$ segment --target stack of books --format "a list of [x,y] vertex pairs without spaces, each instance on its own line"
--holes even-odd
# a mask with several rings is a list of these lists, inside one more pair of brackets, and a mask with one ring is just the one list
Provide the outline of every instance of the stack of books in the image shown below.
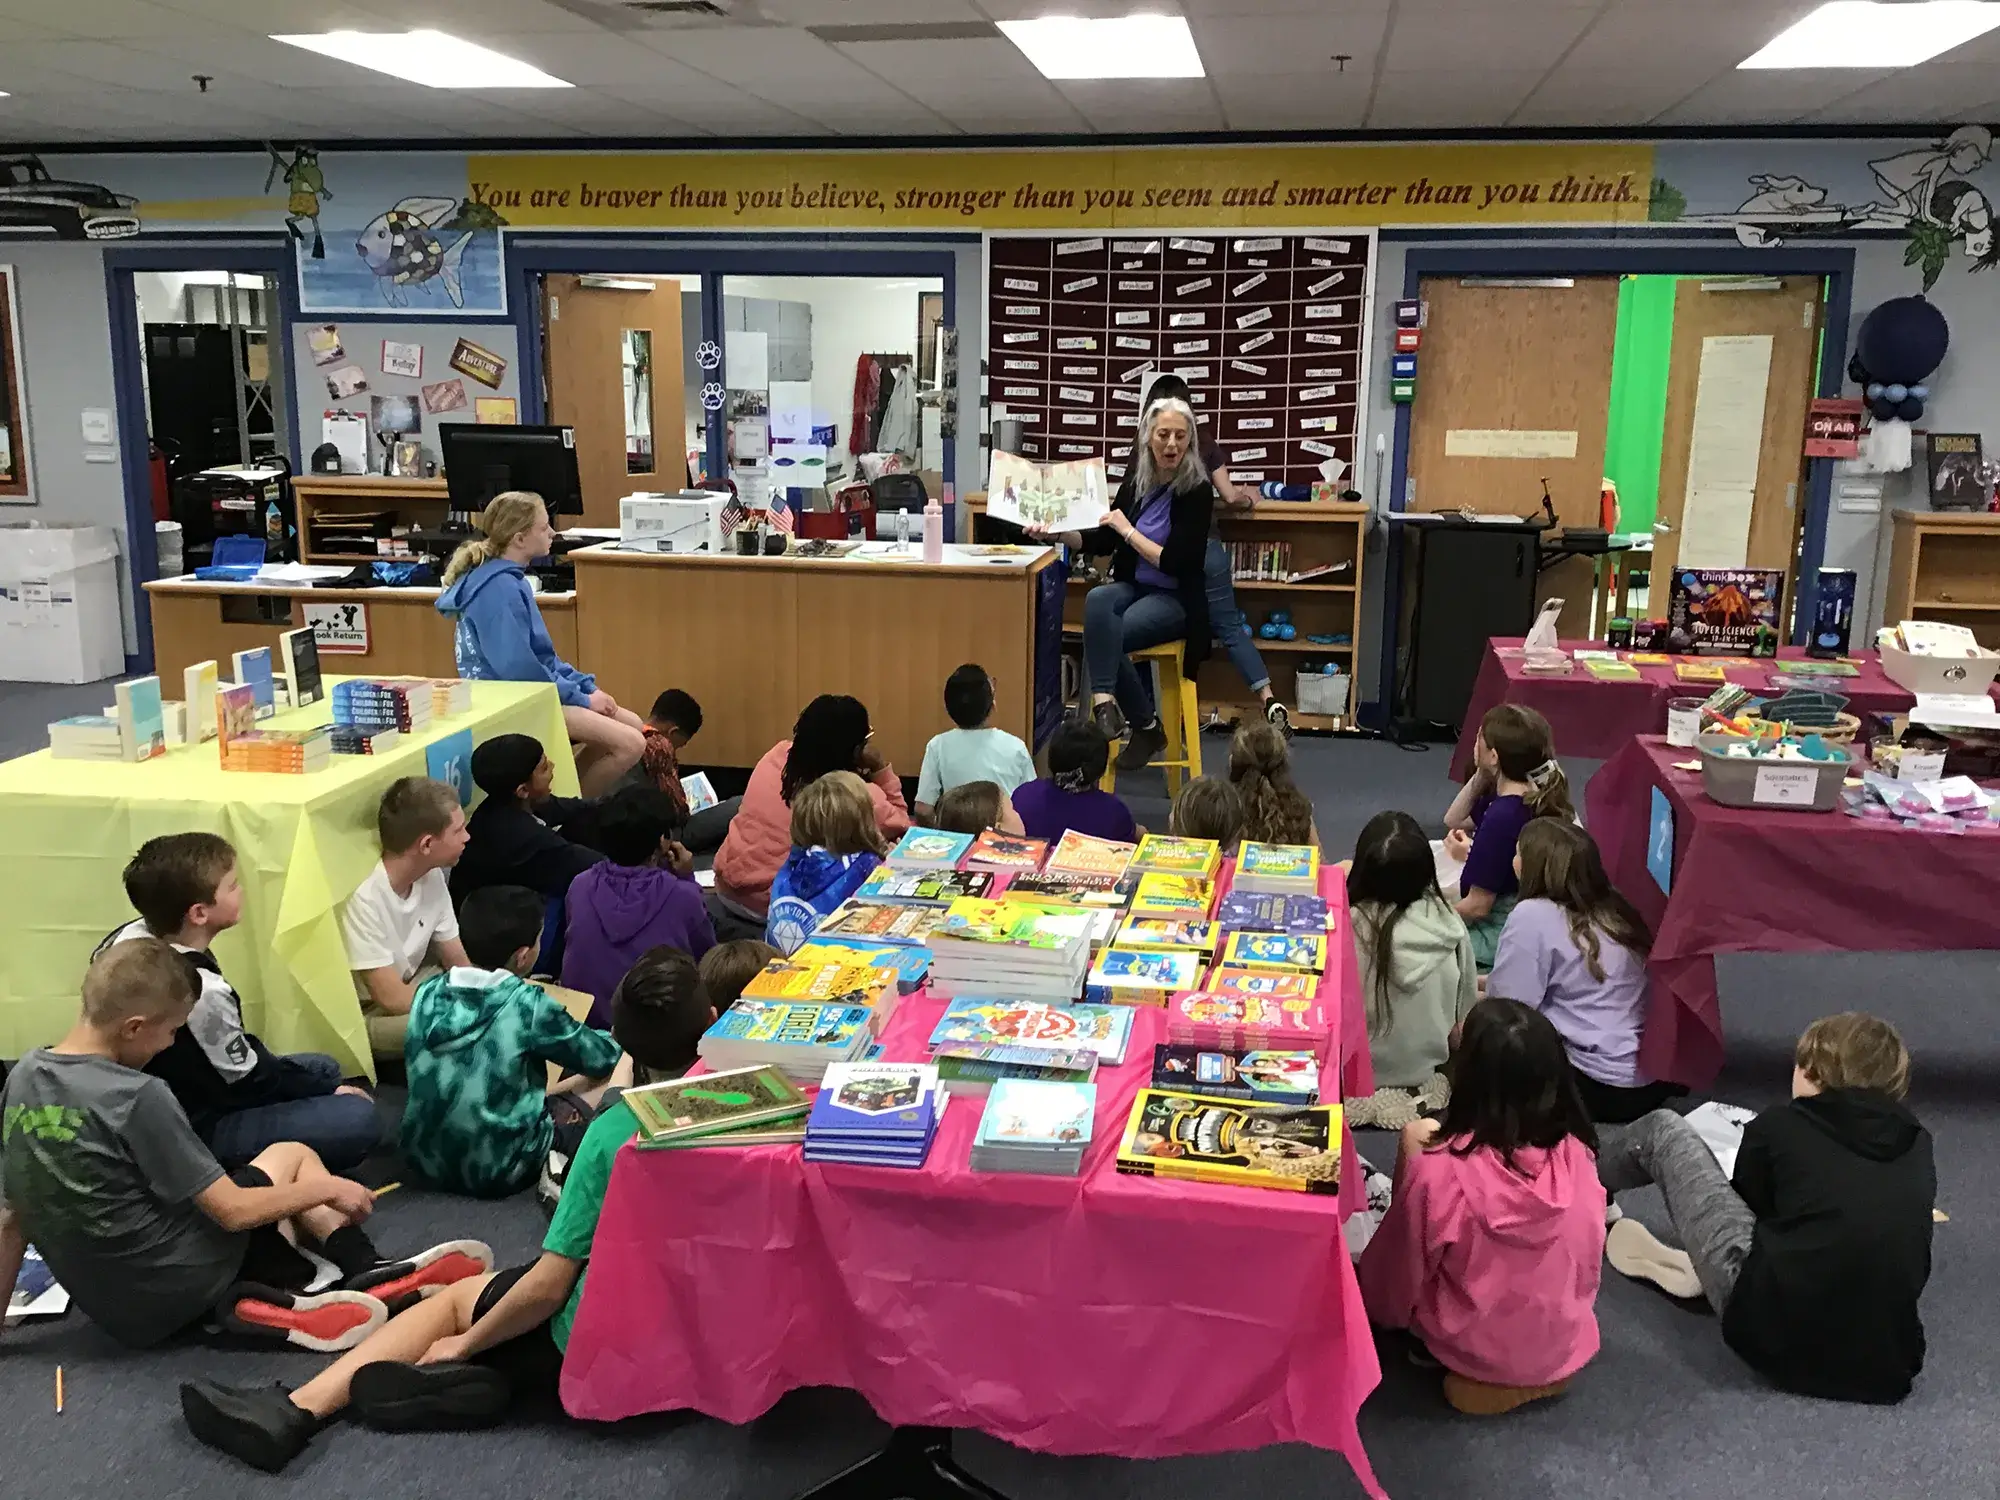
[[1233,889],[1222,897],[1216,909],[1216,924],[1231,931],[1324,933],[1330,930],[1332,920],[1326,901],[1315,895],[1279,895],[1254,893]]
[[1080,1173],[1084,1155],[1091,1141],[1096,1095],[1094,1083],[1003,1080],[992,1086],[970,1153],[970,1166],[977,1171],[1019,1172],[1072,1177]]
[[383,681],[408,687],[418,694],[429,693],[431,715],[435,720],[470,712],[472,707],[472,686],[470,681],[459,678],[392,678]]
[[928,975],[933,956],[927,947],[876,943],[868,940],[834,936],[830,937],[815,932],[792,957],[810,960],[821,955],[805,953],[807,949],[842,953],[851,961],[895,970],[897,987],[900,995],[907,995],[921,987]]
[[805,1160],[919,1168],[925,1163],[945,1102],[934,1065],[902,1063],[841,1063],[828,1068],[807,1120],[804,1154]]
[[332,751],[336,754],[351,755],[379,755],[388,753],[402,738],[401,732],[394,728],[367,728],[344,724],[330,725]]
[[1109,876],[1114,882],[1125,874],[1136,850],[1133,844],[1097,838],[1067,829],[1050,852],[1044,869],[1050,874]]
[[1001,872],[1039,871],[1048,853],[1047,840],[1003,834],[989,828],[977,836],[959,864],[962,869]]
[[1325,971],[1327,940],[1323,932],[1262,932],[1232,931],[1217,958],[1218,969],[1270,970],[1318,976]]
[[1317,896],[1321,870],[1319,850],[1313,846],[1246,842],[1239,847],[1232,891],[1286,895]]
[[1202,954],[1190,951],[1143,950],[1112,946],[1099,955],[1087,977],[1084,998],[1091,1003],[1163,1006],[1176,993],[1197,988],[1203,964]]
[[324,770],[331,764],[333,753],[330,727],[321,726],[313,729],[287,731],[263,730],[229,738],[221,753],[222,770],[239,772],[303,774]]
[[1013,875],[1001,896],[1003,900],[1028,902],[1053,907],[1069,907],[1084,909],[1121,910],[1128,901],[1116,878],[1103,875],[1083,875],[1046,871]]
[[873,1030],[878,1037],[893,1015],[901,991],[897,968],[863,961],[844,949],[802,945],[798,952],[772,961],[743,987],[741,998],[770,1001],[792,1001],[867,1007],[873,1014]]
[[1057,912],[1030,904],[963,898],[952,903],[928,941],[934,955],[931,978],[932,990],[945,998],[969,994],[1002,995],[1062,1004],[1077,998],[1089,963],[1092,914],[1085,912]]
[[911,828],[887,855],[886,864],[901,869],[954,869],[972,847],[974,836],[942,830]]
[[726,1070],[627,1089],[621,1096],[640,1125],[636,1147],[643,1150],[706,1146],[795,1143],[806,1138],[803,1120],[811,1104],[806,1095],[777,1069],[761,1066]]
[[855,894],[858,900],[898,904],[919,904],[944,906],[961,897],[983,898],[988,895],[995,879],[993,872],[982,870],[929,869],[907,869],[885,864],[869,874]]
[[336,684],[333,691],[334,723],[363,730],[393,728],[407,734],[418,734],[430,728],[433,714],[432,697],[427,679],[422,687],[406,682],[347,679]]
[[1131,860],[1130,868],[1143,874],[1159,873],[1191,877],[1212,882],[1220,863],[1221,855],[1220,843],[1212,840],[1180,838],[1167,835],[1147,834],[1141,840]]
[[1146,873],[1139,878],[1132,897],[1131,910],[1134,914],[1181,916],[1207,918],[1215,900],[1214,884],[1209,878],[1163,873]]
[[769,1064],[797,1080],[817,1082],[830,1064],[858,1059],[872,1046],[875,1034],[873,1013],[867,1006],[762,1000],[739,998],[711,1025],[698,1044],[697,1053],[712,1069],[725,1070]]
[[998,1082],[1010,1079],[1071,1083],[1091,1083],[1100,1060],[1097,1052],[1088,1048],[1051,1048],[1006,1044],[955,1044],[939,1048],[932,1056],[942,1082],[952,1093],[983,1096]]
[[1128,949],[1159,949],[1178,952],[1213,953],[1219,933],[1217,925],[1203,920],[1139,914],[1125,917],[1118,929],[1116,947]]
[[1063,1006],[964,995],[952,1001],[927,1042],[934,1051],[949,1047],[984,1047],[1002,1045],[1064,1051],[1086,1049],[1095,1053],[1101,1066],[1122,1064],[1129,1046],[1134,1014],[1129,1007],[1083,1004]]
[[1234,1050],[1164,1042],[1155,1046],[1152,1080],[1154,1088],[1190,1092],[1212,1097],[1279,1104],[1310,1105],[1318,1102],[1319,1060],[1315,1053],[1305,1050]]
[[1176,994],[1167,1003],[1167,1038],[1170,1043],[1236,1051],[1271,1050],[1305,1050],[1323,1055],[1331,1042],[1331,1024],[1325,1009],[1315,997],[1225,994],[1209,989]]
[[73,716],[48,725],[51,758],[121,762],[126,760],[125,741],[118,718],[111,716]]
[[822,920],[814,935],[820,938],[846,938],[896,946],[928,946],[934,933],[944,920],[946,910],[934,906],[882,903],[850,897]]
[[1137,1095],[1116,1155],[1118,1172],[1193,1181],[1321,1193],[1338,1192],[1342,1109],[1338,1104],[1306,1107],[1269,1105],[1205,1097],[1197,1092],[1148,1088]]

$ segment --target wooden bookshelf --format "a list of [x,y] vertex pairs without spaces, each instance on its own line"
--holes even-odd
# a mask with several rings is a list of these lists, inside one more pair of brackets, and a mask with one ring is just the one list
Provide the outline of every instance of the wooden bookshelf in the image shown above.
[[315,523],[344,516],[381,511],[394,511],[397,525],[436,529],[447,519],[449,504],[445,479],[403,478],[368,475],[342,476],[304,474],[294,478],[292,486],[296,506],[301,561],[318,565],[355,565],[373,558],[359,553],[322,552],[314,543]]
[[1964,625],[1989,649],[2000,649],[2000,513],[1897,510],[1894,514],[1890,565],[1883,607],[1883,623],[1893,625],[1904,619],[1934,620]]

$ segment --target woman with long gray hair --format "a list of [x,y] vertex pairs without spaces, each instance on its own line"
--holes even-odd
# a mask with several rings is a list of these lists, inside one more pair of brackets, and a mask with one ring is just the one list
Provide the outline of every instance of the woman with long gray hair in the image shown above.
[[[1137,460],[1121,485],[1103,525],[1087,533],[1065,533],[1062,539],[1074,550],[1112,557],[1112,582],[1095,587],[1085,599],[1084,656],[1094,719],[1109,739],[1116,741],[1130,725],[1130,739],[1117,763],[1124,770],[1148,764],[1167,744],[1147,682],[1129,659],[1129,652],[1182,639],[1182,670],[1191,678],[1210,651],[1211,639],[1204,575],[1205,556],[1216,492],[1196,445],[1194,413],[1184,400],[1167,398],[1150,403],[1142,416]],[[1031,535],[1049,535],[1031,527]]]

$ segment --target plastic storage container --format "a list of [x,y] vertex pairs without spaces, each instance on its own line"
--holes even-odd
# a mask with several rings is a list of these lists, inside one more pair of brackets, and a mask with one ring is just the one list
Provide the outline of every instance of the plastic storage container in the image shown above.
[[1330,716],[1341,716],[1347,713],[1351,678],[1345,673],[1328,674],[1300,672],[1295,674],[1297,709],[1303,713]]
[[1711,800],[1724,806],[1824,812],[1835,811],[1844,780],[1854,768],[1845,751],[1836,760],[1824,761],[1734,757],[1723,753],[1728,745],[1744,743],[1736,736],[1705,734],[1698,737],[1704,789]]
[[0,680],[57,683],[93,682],[120,675],[125,663],[116,533],[107,527],[0,526],[0,625]]

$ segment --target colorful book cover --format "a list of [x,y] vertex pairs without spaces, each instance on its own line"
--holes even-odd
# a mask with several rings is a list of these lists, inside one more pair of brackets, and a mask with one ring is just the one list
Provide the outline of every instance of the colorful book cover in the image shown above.
[[256,730],[257,710],[254,685],[239,683],[217,691],[217,728],[220,756],[227,760],[232,743],[253,734]]
[[1141,840],[1131,861],[1131,867],[1142,872],[1175,874],[1206,879],[1212,878],[1219,865],[1221,853],[1219,842],[1208,840],[1180,838],[1167,835],[1147,834]]
[[1831,660],[1801,659],[1785,662],[1782,669],[1788,674],[1798,676],[1839,677],[1854,677],[1859,675],[1860,668],[1855,662],[1847,660]]
[[1285,1001],[1314,999],[1320,986],[1318,976],[1290,970],[1253,970],[1218,966],[1211,970],[1202,988],[1219,997],[1252,997]]
[[1317,1193],[1338,1191],[1341,1138],[1341,1107],[1337,1104],[1303,1107],[1247,1103],[1164,1089],[1145,1089],[1136,1096],[1117,1154],[1117,1171],[1139,1175]]
[[1108,948],[1100,954],[1086,979],[1085,994],[1091,1002],[1102,1003],[1163,1005],[1174,992],[1193,989],[1198,981],[1203,961],[1200,953]]
[[1680,662],[1675,664],[1674,670],[1676,679],[1683,682],[1723,682],[1727,680],[1725,670],[1721,665],[1709,663]]
[[217,697],[220,683],[218,663],[209,660],[184,669],[185,742],[192,745],[215,738],[218,732],[217,719]]
[[1310,1105],[1318,1101],[1319,1059],[1311,1050],[1238,1050],[1163,1042],[1155,1047],[1152,1083],[1158,1089],[1181,1090],[1221,1098],[1283,1104]]
[[1062,1082],[1090,1082],[1100,1061],[1097,1052],[1089,1048],[1066,1049],[1006,1044],[965,1045],[939,1047],[933,1058],[941,1079],[948,1084],[974,1087],[1012,1078]]
[[1326,902],[1318,896],[1233,890],[1221,897],[1214,922],[1222,928],[1247,931],[1324,933],[1330,929],[1331,914]]
[[318,702],[325,696],[315,630],[309,626],[280,634],[280,645],[294,709]]
[[751,1125],[793,1119],[806,1114],[809,1101],[797,1086],[772,1067],[755,1066],[705,1074],[627,1089],[621,1096],[639,1123],[640,1133],[649,1141],[704,1135]]
[[928,1064],[868,1062],[833,1063],[827,1069],[807,1120],[808,1142],[832,1138],[864,1145],[870,1149],[890,1148],[901,1142],[925,1143],[935,1125],[936,1069]]
[[933,829],[911,828],[899,841],[886,858],[889,865],[910,868],[947,868],[956,866],[975,843],[972,835]]
[[261,720],[274,717],[277,711],[271,650],[266,646],[231,654],[235,682],[239,685],[250,687],[254,693],[256,719]]
[[1320,870],[1319,850],[1310,846],[1252,842],[1246,841],[1239,847],[1234,884],[1245,889],[1258,889],[1257,882],[1300,886],[1309,892],[1317,889]]
[[1133,1012],[1126,1006],[1084,1004],[1060,1006],[963,995],[952,1000],[929,1038],[929,1047],[1011,1045],[1064,1049],[1087,1049],[1097,1053],[1101,1064],[1116,1065],[1124,1060],[1133,1022]]
[[1304,933],[1277,933],[1235,932],[1230,934],[1218,962],[1229,967],[1259,969],[1278,969],[1317,974],[1324,972],[1327,942],[1323,935]]
[[156,675],[118,683],[114,691],[124,757],[128,761],[143,761],[164,756],[167,752],[163,702],[159,680]]
[[1627,658],[1631,663],[1641,666],[1663,666],[1671,664],[1672,658],[1668,654],[1652,652],[1633,652]]
[[1140,878],[1134,892],[1131,907],[1133,914],[1189,915],[1207,918],[1214,899],[1214,884],[1205,878],[1163,873],[1147,873]]
[[966,869],[1039,870],[1048,852],[1047,840],[1002,834],[991,828],[978,833],[962,862]]
[[1205,1045],[1321,1048],[1330,1040],[1330,1024],[1325,1011],[1316,998],[1249,995],[1215,991],[1212,979],[1208,988],[1173,995],[1167,1002],[1169,1038],[1178,1041],[1194,1041]]
[[738,998],[703,1035],[729,1044],[843,1050],[855,1044],[859,1034],[870,1029],[874,1013],[866,1006],[829,1003],[770,1001]]
[[[707,774],[702,772],[693,772],[681,776],[681,784],[687,799],[689,814],[698,813],[718,805],[720,800],[715,792]],[[445,713],[450,709],[443,709],[436,712]]]
[[860,938],[883,943],[912,946],[927,946],[945,918],[945,910],[932,906],[867,902],[849,898],[822,920],[814,936]]
[[1643,674],[1636,665],[1622,661],[1590,660],[1583,663],[1588,673],[1597,680],[1628,681],[1638,681],[1643,679]]
[[1165,916],[1132,915],[1126,918],[1116,933],[1115,943],[1121,948],[1179,950],[1201,953],[1212,952],[1218,936],[1216,925],[1208,921]]
[[745,985],[741,993],[744,998],[866,1005],[897,981],[893,967],[880,967],[855,961],[843,953],[836,954],[824,949],[812,955],[803,948],[789,958],[775,959]]
[[868,940],[825,935],[816,931],[793,957],[809,957],[806,950],[836,951],[846,955],[850,961],[864,963],[879,968],[893,968],[897,974],[897,986],[900,993],[909,994],[919,987],[927,976],[933,960],[932,951],[925,947],[878,943]]
[[1091,1139],[1096,1099],[1095,1084],[1004,1079],[994,1083],[974,1139],[975,1146],[1047,1150],[1082,1150]]
[[962,897],[984,898],[994,882],[993,872],[983,870],[907,869],[884,864],[870,873],[856,893],[857,899],[893,903],[921,903],[944,906]]
[[1046,866],[1048,872],[1110,876],[1113,880],[1124,874],[1136,851],[1136,845],[1092,837],[1072,829],[1065,831],[1049,854]]
[[1088,913],[1055,913],[1030,904],[962,898],[953,902],[936,931],[934,942],[948,940],[1024,947],[1041,950],[1062,950],[1088,936]]
[[1123,908],[1128,894],[1120,891],[1118,881],[1110,876],[1041,872],[1014,875],[999,899],[1008,901],[1029,902],[1051,906],[1106,909]]

